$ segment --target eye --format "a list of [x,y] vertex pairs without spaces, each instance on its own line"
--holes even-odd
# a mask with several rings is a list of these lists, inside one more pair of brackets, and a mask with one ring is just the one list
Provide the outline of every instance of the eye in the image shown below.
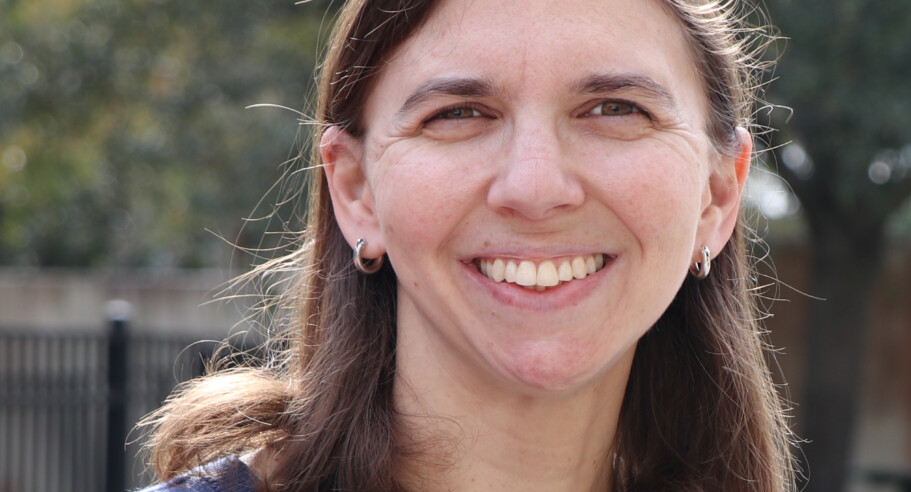
[[473,138],[484,133],[497,118],[496,113],[483,105],[465,102],[461,102],[437,110],[423,121],[420,128],[421,134],[425,137],[442,141],[459,141]]
[[483,116],[481,112],[470,106],[457,106],[444,109],[432,116],[428,121],[439,120],[453,120],[474,118]]
[[646,114],[636,105],[627,101],[617,100],[608,100],[600,103],[585,115],[588,116],[624,116],[636,114]]

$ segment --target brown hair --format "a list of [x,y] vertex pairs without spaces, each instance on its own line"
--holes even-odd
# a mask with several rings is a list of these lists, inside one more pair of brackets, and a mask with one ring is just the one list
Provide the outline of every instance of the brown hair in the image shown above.
[[[141,425],[150,427],[150,462],[163,480],[221,456],[268,447],[275,461],[264,487],[273,490],[400,490],[395,471],[401,460],[419,455],[419,450],[406,445],[407,433],[400,425],[392,400],[396,338],[396,276],[388,263],[377,273],[366,277],[352,269],[351,251],[334,218],[325,175],[318,166],[321,131],[313,132],[307,227],[295,252],[260,266],[251,276],[294,272],[296,283],[282,293],[278,304],[285,316],[282,343],[265,367],[222,371],[185,385]],[[616,490],[758,491],[777,492],[791,488],[792,472],[787,431],[779,399],[767,372],[742,224],[713,264],[711,276],[702,282],[689,278],[660,320],[638,343],[612,453]],[[318,129],[337,124],[357,137],[364,131],[360,111],[383,60],[427,19],[436,2],[424,0],[356,0],[347,2],[338,18],[321,72],[316,120]],[[726,153],[736,144],[736,127],[749,125],[757,58],[742,27],[738,1],[662,0],[684,27],[712,109],[707,133],[719,151]]]

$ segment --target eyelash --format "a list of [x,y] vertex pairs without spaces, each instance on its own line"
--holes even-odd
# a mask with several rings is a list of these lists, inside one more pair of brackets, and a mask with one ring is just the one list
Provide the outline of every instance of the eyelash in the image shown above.
[[[444,120],[449,119],[453,120],[477,118],[485,115],[483,111],[473,104],[457,103],[443,108],[437,111],[423,122],[426,124],[436,120]],[[630,106],[632,112],[619,115],[612,115],[621,117],[639,114],[651,120],[653,115],[634,102],[622,99],[606,99],[600,101],[581,116],[613,116],[609,114],[594,115],[590,114],[599,107],[609,104],[618,104]],[[445,118],[444,115],[455,110],[467,110],[478,113],[478,115],[472,115],[462,118]]]
[[[616,116],[620,117],[627,116],[631,116],[636,114],[640,114],[651,120],[653,116],[639,105],[631,101],[620,99],[606,99],[601,101],[600,101],[589,110],[582,115],[585,116]],[[628,105],[631,109],[632,112],[618,115],[603,114],[597,115],[590,114],[598,108],[610,104]]]
[[[443,108],[437,111],[424,121],[425,124],[436,120],[443,120],[450,119],[454,120],[463,119],[469,119],[484,116],[484,112],[473,104],[460,103],[459,104],[455,104]],[[460,109],[478,113],[478,115],[473,115],[462,118],[444,118],[445,114]]]

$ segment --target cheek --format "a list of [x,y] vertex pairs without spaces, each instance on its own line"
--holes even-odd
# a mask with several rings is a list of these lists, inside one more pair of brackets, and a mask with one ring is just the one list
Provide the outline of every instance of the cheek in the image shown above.
[[[618,151],[609,164],[610,168],[602,172],[603,179],[594,187],[602,189],[606,200],[611,200],[613,211],[641,242],[661,238],[668,239],[694,234],[701,212],[702,184],[700,178],[703,171],[697,158],[685,156],[675,151],[652,144],[645,146],[632,146],[626,151]],[[661,247],[666,242],[658,241],[653,246]]]
[[459,228],[459,221],[478,200],[477,186],[473,182],[464,162],[446,158],[436,153],[416,149],[397,152],[392,149],[376,162],[372,180],[377,215],[388,244],[396,244],[407,250],[419,245],[442,242],[448,234]]

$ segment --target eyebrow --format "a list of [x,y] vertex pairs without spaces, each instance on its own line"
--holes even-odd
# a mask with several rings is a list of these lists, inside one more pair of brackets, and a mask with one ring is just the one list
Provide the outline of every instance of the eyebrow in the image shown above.
[[479,78],[467,77],[456,77],[454,78],[436,78],[425,82],[412,92],[398,111],[399,116],[406,113],[422,102],[437,96],[454,96],[470,98],[492,96],[498,92],[496,86],[488,80]]
[[653,98],[668,109],[673,110],[677,107],[674,97],[666,88],[650,77],[641,74],[631,73],[602,73],[589,76],[579,81],[574,87],[575,92],[582,94],[596,94],[616,92],[626,89],[632,89],[644,92],[647,97]]
[[[626,89],[632,89],[645,92],[647,96],[656,100],[668,109],[676,110],[676,101],[667,89],[650,77],[634,73],[602,73],[588,76],[573,85],[574,92],[582,94],[600,94],[620,91]],[[494,83],[486,79],[473,77],[443,77],[429,80],[421,84],[409,96],[397,112],[398,115],[403,115],[424,101],[440,96],[453,96],[471,98],[492,96],[500,92]]]

